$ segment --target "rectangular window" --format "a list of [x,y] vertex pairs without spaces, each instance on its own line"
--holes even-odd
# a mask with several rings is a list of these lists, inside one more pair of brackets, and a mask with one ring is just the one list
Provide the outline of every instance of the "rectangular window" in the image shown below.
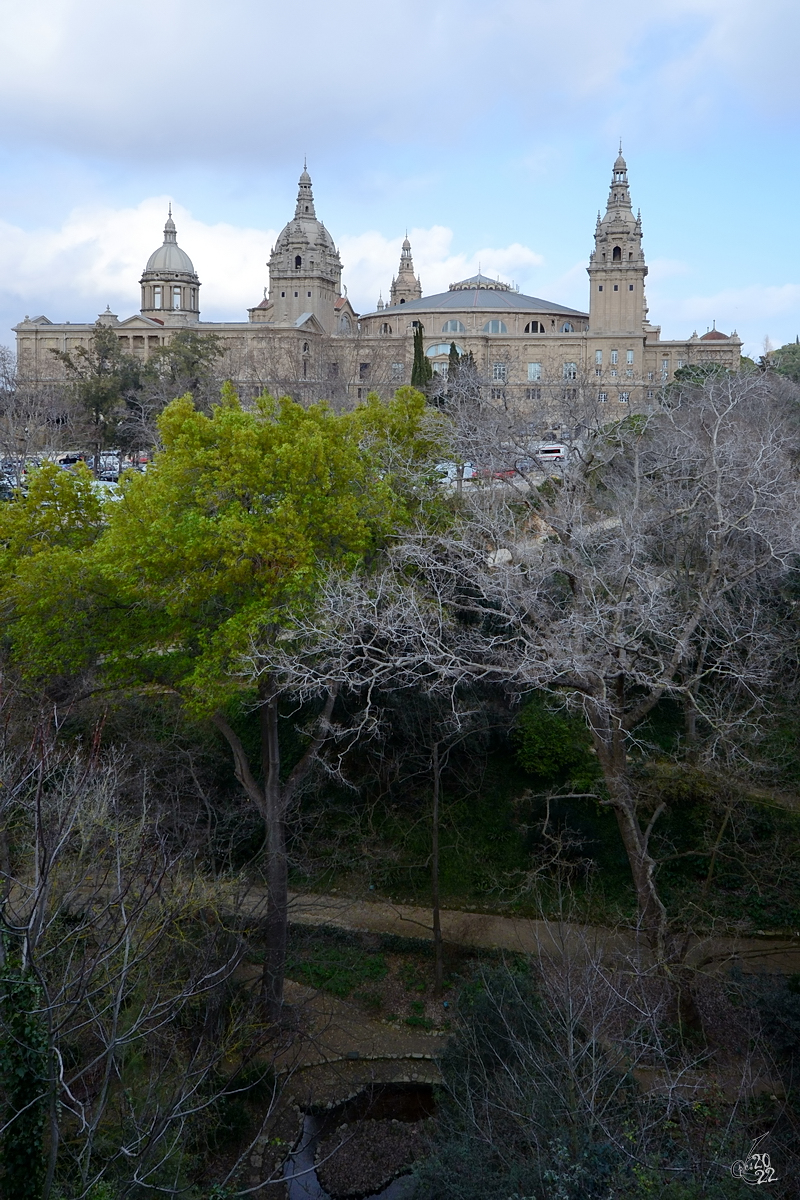
[[338,377],[339,371],[339,366],[338,362],[332,362],[329,364],[328,373],[330,378],[334,379]]
[[495,362],[492,367],[492,379],[495,381],[505,382],[507,378],[507,367],[505,363],[501,363]]
[[616,283],[614,286],[613,284],[613,289],[615,292],[619,290],[618,286]]
[[505,389],[501,388],[491,388],[490,395],[492,400],[506,400],[506,394]]
[[596,376],[602,376],[603,372],[601,367],[596,367],[595,370]]
[[653,389],[649,389],[647,392],[647,398],[649,399],[653,399],[654,395]]
[[630,397],[630,393],[627,391],[621,391],[619,394],[619,400],[621,403],[625,403],[629,402]]
[[367,397],[368,393],[368,389],[359,387],[357,390],[357,399],[361,400]]
[[634,352],[631,348],[626,351],[626,361],[628,365],[634,364]]
[[669,358],[663,358],[661,366],[661,372],[662,378],[667,378],[669,371]]
[[598,291],[601,292],[603,291],[603,285],[599,285],[598,287]]
[[396,381],[402,379],[404,375],[404,363],[400,362],[395,362],[391,364],[391,379]]
[[634,372],[632,368],[626,368],[625,374],[627,378],[632,378],[634,374]]
[[153,298],[154,308],[159,311],[162,307],[162,290],[160,286],[155,286],[153,290]]
[[595,350],[595,364],[599,366],[602,365],[603,358],[603,354],[602,350]]
[[529,362],[527,365],[527,377],[529,381],[537,381],[541,379],[541,363],[537,362]]
[[598,393],[598,401],[602,403],[607,402],[608,396],[607,392],[603,391]]
[[634,286],[633,284],[629,284],[629,291],[633,291],[634,290]]
[[178,285],[173,288],[173,309],[178,311],[181,307],[181,289]]
[[433,362],[432,367],[433,373],[444,377],[447,376],[449,364],[446,362]]
[[613,377],[617,377],[618,373],[616,369],[611,369],[609,373]]
[[563,400],[576,400],[578,396],[578,388],[565,388],[563,391]]
[[563,379],[573,379],[577,378],[577,364],[574,362],[564,362],[563,367]]
[[650,370],[647,374],[647,378],[649,382],[654,380],[654,372]]
[[618,350],[614,349],[610,351],[610,360],[612,365],[616,365],[618,362]]
[[370,366],[370,362],[361,362],[359,365],[359,378],[363,380],[367,378],[369,374]]
[[525,392],[525,396],[527,400],[541,400],[541,388],[536,387],[532,388],[528,387]]
[[685,364],[683,359],[678,358],[680,359],[677,360],[677,365],[678,369],[679,369],[683,368]]

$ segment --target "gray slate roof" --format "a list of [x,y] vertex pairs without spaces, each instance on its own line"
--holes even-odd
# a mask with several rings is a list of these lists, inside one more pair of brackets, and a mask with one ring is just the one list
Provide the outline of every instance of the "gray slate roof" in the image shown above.
[[408,312],[425,312],[433,309],[444,310],[464,310],[469,308],[495,312],[522,311],[534,314],[543,313],[588,318],[588,314],[539,298],[529,296],[512,291],[497,290],[486,288],[452,290],[397,305],[364,315],[377,317]]

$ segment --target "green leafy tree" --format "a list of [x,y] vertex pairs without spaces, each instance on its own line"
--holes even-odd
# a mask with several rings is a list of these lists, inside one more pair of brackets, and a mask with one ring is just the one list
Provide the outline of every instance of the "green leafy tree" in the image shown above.
[[[327,689],[309,723],[305,749],[296,763],[283,762],[279,737],[282,679],[267,668],[253,682],[245,665],[258,648],[275,644],[298,613],[313,610],[317,580],[330,564],[352,571],[370,560],[398,527],[414,519],[421,499],[407,479],[432,455],[436,439],[426,429],[428,413],[423,395],[405,387],[386,405],[374,397],[356,410],[338,415],[321,405],[305,409],[288,399],[260,398],[251,411],[244,411],[230,385],[209,417],[196,409],[188,396],[170,403],[159,422],[163,448],[147,475],[126,477],[121,500],[106,507],[101,535],[78,549],[31,555],[20,546],[4,590],[15,654],[27,673],[46,678],[93,667],[112,685],[169,688],[178,693],[193,713],[212,720],[231,746],[237,778],[264,821],[268,902],[263,993],[268,1006],[276,1012],[281,1002],[286,940],[287,896],[286,825],[292,803],[328,734],[337,689]],[[244,705],[256,712],[260,727],[260,757],[252,760],[236,729],[235,713]]]
[[517,759],[526,770],[539,778],[548,779],[564,774],[593,775],[596,762],[590,755],[591,738],[584,722],[573,714],[557,711],[541,697],[535,696],[522,707],[515,723],[513,737],[517,747]]
[[217,363],[224,353],[222,338],[216,334],[201,334],[189,329],[181,329],[174,333],[168,342],[158,348],[150,357],[147,365],[148,375],[155,378],[161,386],[171,392],[168,399],[190,392],[198,404],[212,383]]
[[411,387],[424,390],[432,379],[433,372],[431,363],[424,350],[424,328],[420,322],[415,328],[413,338],[414,355],[413,360],[411,382]]
[[789,343],[774,351],[769,358],[769,364],[776,372],[789,378],[796,383],[800,383],[800,339],[793,343]]
[[719,363],[701,362],[678,368],[674,374],[673,381],[667,388],[667,393],[684,390],[688,388],[701,388],[715,381],[722,381],[731,374],[728,368]]
[[5,1101],[0,1126],[4,1127],[0,1143],[2,1170],[0,1186],[4,1200],[41,1200],[45,1180],[46,1166],[44,1140],[50,1093],[49,1044],[45,1015],[43,1011],[41,990],[32,976],[17,963],[8,961],[0,974],[0,1089]]
[[99,470],[100,456],[103,450],[118,444],[120,424],[124,420],[127,403],[140,392],[143,384],[142,365],[135,357],[124,352],[113,328],[98,321],[88,345],[78,347],[73,351],[52,351],[63,364],[77,402],[88,418],[87,446],[94,454],[95,470]]

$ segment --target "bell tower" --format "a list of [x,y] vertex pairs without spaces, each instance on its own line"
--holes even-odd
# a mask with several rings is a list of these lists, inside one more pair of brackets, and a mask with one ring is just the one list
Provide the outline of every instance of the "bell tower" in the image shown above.
[[390,292],[390,306],[402,304],[422,297],[421,283],[415,274],[410,242],[406,234],[402,247],[398,276],[392,280]]
[[641,215],[633,216],[626,167],[621,144],[619,154],[614,164],[606,213],[602,218],[598,215],[595,233],[595,246],[587,269],[590,277],[589,332],[597,334],[613,334],[642,335],[647,317],[644,283],[648,270],[643,256]]
[[327,333],[332,334],[336,327],[336,303],[341,296],[341,261],[331,235],[316,216],[310,176],[305,165],[299,180],[295,215],[279,234],[269,260],[269,297],[276,324],[292,325],[305,314],[313,312]]

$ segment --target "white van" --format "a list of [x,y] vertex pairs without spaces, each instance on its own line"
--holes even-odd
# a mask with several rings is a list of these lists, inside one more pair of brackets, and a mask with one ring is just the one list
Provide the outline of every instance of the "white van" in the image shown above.
[[553,462],[560,463],[566,460],[567,456],[567,447],[559,443],[544,443],[540,445],[536,455],[540,462]]

